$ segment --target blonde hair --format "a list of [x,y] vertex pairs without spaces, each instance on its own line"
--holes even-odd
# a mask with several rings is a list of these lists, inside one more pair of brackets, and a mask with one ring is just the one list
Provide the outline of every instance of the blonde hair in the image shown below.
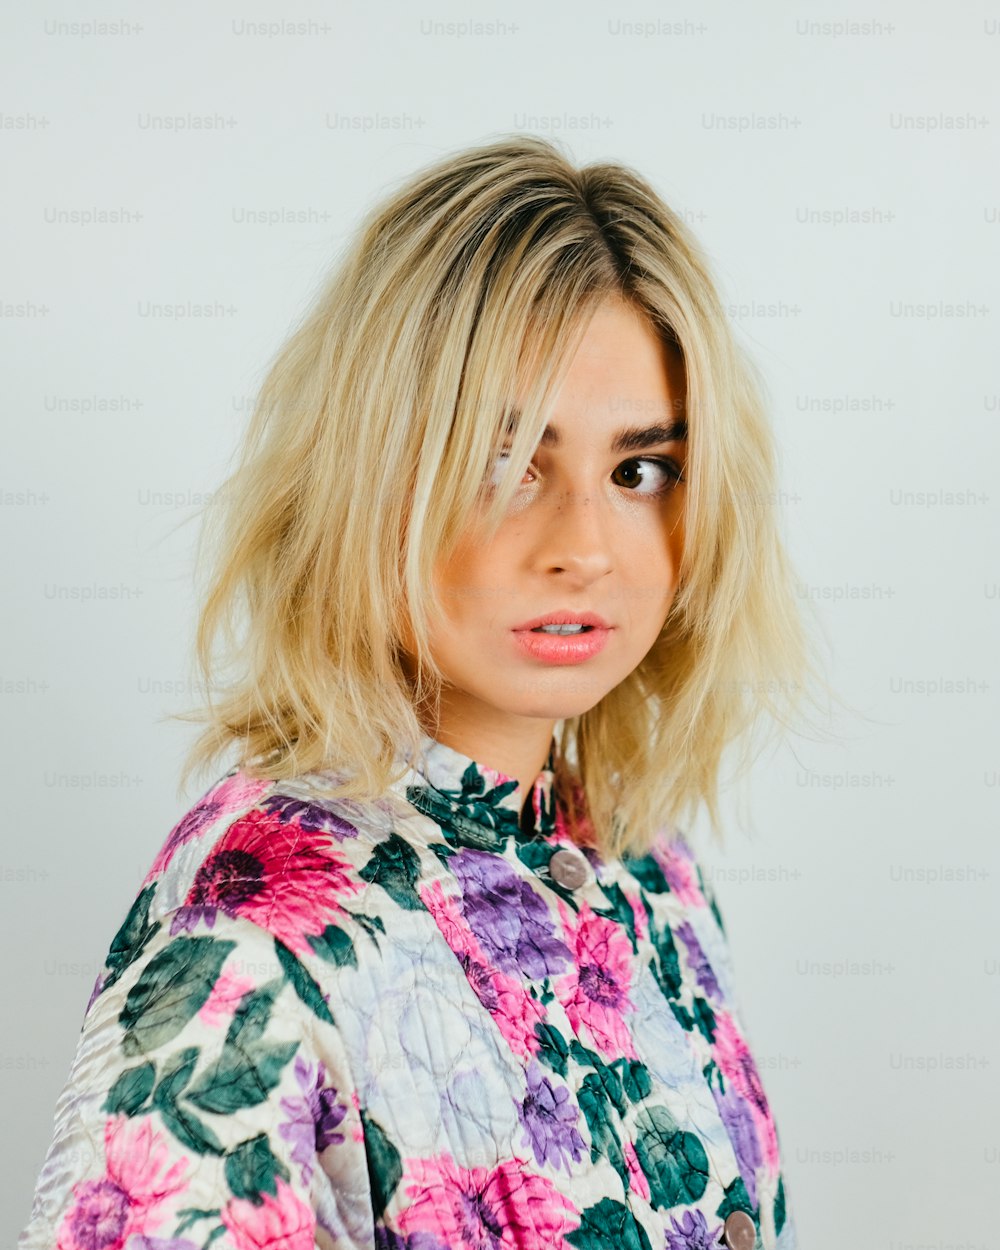
[[[684,546],[677,591],[660,637],[639,667],[588,711],[557,723],[557,787],[573,831],[589,818],[589,837],[605,856],[644,855],[667,826],[680,827],[704,802],[717,835],[719,766],[729,743],[747,743],[765,713],[785,726],[816,674],[775,515],[776,465],[759,376],[733,337],[704,256],[687,226],[634,170],[614,162],[575,167],[552,141],[518,134],[460,151],[416,173],[368,216],[269,370],[259,392],[237,466],[207,514],[199,545],[214,535],[214,572],[199,617],[195,648],[206,691],[206,705],[175,718],[209,722],[188,755],[181,782],[236,743],[240,769],[273,780],[340,767],[330,797],[369,800],[387,791],[400,747],[410,759],[419,751],[418,704],[437,708],[443,678],[428,649],[429,620],[441,610],[432,569],[472,521],[494,534],[538,445],[554,391],[593,313],[609,296],[626,299],[683,355],[688,443]],[[483,493],[516,387],[525,384],[504,482]],[[404,671],[403,638],[412,638],[417,672]],[[213,676],[228,667],[236,670],[215,702]],[[221,630],[225,647],[217,669],[212,645]]]

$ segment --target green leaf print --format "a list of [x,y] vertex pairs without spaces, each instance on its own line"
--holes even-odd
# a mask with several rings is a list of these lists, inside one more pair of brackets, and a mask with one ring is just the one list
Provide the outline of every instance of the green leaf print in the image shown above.
[[288,1182],[290,1175],[287,1166],[273,1154],[266,1134],[262,1133],[239,1144],[226,1156],[225,1167],[226,1180],[235,1197],[250,1200],[259,1205],[263,1193],[277,1196],[277,1177]]
[[220,1215],[220,1208],[207,1209],[190,1207],[178,1209],[177,1214],[181,1218],[174,1229],[174,1237],[179,1237],[196,1223],[206,1219],[217,1219]]
[[164,1124],[177,1139],[188,1149],[200,1154],[224,1155],[225,1150],[215,1133],[197,1117],[183,1108],[170,1105],[164,1105],[158,1108]]
[[359,871],[359,876],[367,882],[379,884],[399,906],[407,910],[424,910],[424,905],[415,887],[420,874],[420,862],[416,851],[394,831],[386,840],[375,846],[368,861]]
[[100,1109],[110,1114],[123,1113],[129,1116],[137,1115],[152,1091],[155,1081],[155,1066],[147,1061],[139,1066],[124,1070],[115,1081]]
[[635,925],[635,915],[629,902],[618,883],[602,885],[603,892],[609,900],[611,906],[607,908],[593,908],[595,914],[605,917],[621,925],[627,933],[634,954],[638,949],[638,940]]
[[578,1039],[574,1038],[570,1045],[570,1052],[577,1063],[584,1067],[592,1068],[607,1098],[613,1105],[619,1115],[624,1115],[627,1105],[620,1072],[613,1066],[607,1065],[598,1054],[581,1043]]
[[694,996],[693,1005],[694,1020],[699,1030],[710,1044],[714,1041],[716,1025],[715,1013],[710,1004],[705,998],[698,994]]
[[651,894],[659,894],[671,892],[671,888],[663,871],[652,854],[650,854],[626,861],[627,870],[635,879],[643,890]]
[[378,949],[378,942],[376,931],[384,936],[385,932],[385,926],[383,918],[377,915],[368,916],[361,912],[355,913],[342,909],[365,930]]
[[619,1250],[653,1250],[644,1228],[625,1205],[609,1197],[605,1197],[581,1213],[581,1221],[578,1227],[564,1236],[565,1241],[581,1250],[606,1250],[610,1245]]
[[293,988],[300,999],[318,1018],[326,1023],[335,1024],[334,1019],[317,983],[292,950],[278,938],[274,937],[274,944],[277,956]]
[[284,984],[283,980],[275,979],[243,995],[230,1023],[225,1040],[227,1044],[234,1044],[238,1041],[241,1045],[246,1046],[262,1038],[268,1024],[274,1001]]
[[786,1219],[786,1198],[783,1177],[779,1177],[774,1206],[774,1212],[775,1230],[776,1234],[780,1236],[783,1227]]
[[148,963],[129,992],[119,1016],[119,1022],[125,1031],[121,1047],[126,1055],[146,1054],[178,1035],[206,1001],[235,942],[208,937],[177,937]]
[[377,1220],[382,1215],[402,1177],[402,1167],[399,1152],[377,1121],[369,1117],[364,1109],[360,1107],[360,1114],[365,1141],[373,1214]]
[[696,874],[699,887],[703,896],[706,900],[718,926],[723,935],[728,938],[713,888],[709,886],[703,872],[700,862],[696,864]]
[[725,1190],[725,1196],[716,1209],[716,1215],[724,1221],[729,1214],[736,1210],[741,1210],[749,1214],[759,1229],[759,1221],[751,1203],[742,1176],[737,1176]]
[[577,1092],[577,1101],[585,1117],[592,1140],[590,1160],[595,1161],[600,1157],[605,1157],[618,1174],[625,1189],[629,1187],[628,1171],[620,1138],[614,1125],[615,1120],[609,1108],[606,1088],[598,1074],[589,1072]]
[[667,1208],[697,1201],[705,1191],[709,1173],[708,1160],[703,1144],[697,1135],[680,1129],[667,1109],[661,1106],[641,1107],[637,1114],[635,1150],[642,1170],[648,1179],[651,1206]]
[[484,776],[471,764],[462,775],[460,790],[444,790],[439,793],[428,786],[406,786],[406,800],[437,823],[448,840],[456,845],[482,850],[498,851],[503,849],[505,839],[517,826],[517,815],[511,808],[500,807],[500,800],[517,788],[517,782],[511,779],[486,792]]
[[[547,868],[554,852],[553,847],[546,840],[518,843],[515,848],[518,859],[534,872]],[[578,905],[574,899],[574,910],[578,910]]]
[[299,1041],[294,1041],[271,1045],[256,1041],[244,1046],[241,1040],[235,1044],[227,1041],[218,1059],[208,1066],[186,1095],[188,1101],[202,1110],[225,1116],[263,1102],[280,1081],[282,1070],[299,1048]]
[[569,1048],[567,1043],[561,1032],[554,1026],[546,1022],[536,1021],[534,1031],[540,1042],[538,1058],[563,1078],[567,1077]]
[[137,896],[120,928],[112,940],[105,963],[110,971],[104,982],[102,991],[115,983],[124,971],[138,956],[161,926],[161,921],[149,921],[149,907],[156,888],[155,883],[151,883]]
[[308,935],[309,944],[318,956],[327,962],[337,966],[348,966],[357,968],[358,964],[356,951],[350,935],[336,924],[328,924],[321,935]]
[[161,1071],[159,1081],[152,1100],[155,1106],[167,1105],[172,1107],[190,1080],[199,1052],[199,1047],[188,1047],[170,1056]]
[[675,1017],[685,1031],[690,1032],[694,1030],[695,1026],[695,1020],[693,1015],[676,999],[669,999],[669,1005]]
[[224,1154],[224,1148],[214,1132],[189,1110],[177,1105],[177,1099],[181,1097],[191,1076],[199,1054],[198,1047],[189,1047],[169,1057],[162,1070],[159,1081],[152,1095],[151,1104],[159,1113],[164,1124],[184,1146],[200,1154]]
[[682,988],[682,983],[678,953],[669,927],[662,928],[650,925],[650,935],[657,957],[651,961],[650,967],[664,996],[671,1000],[678,998]]
[[652,1091],[652,1084],[648,1069],[640,1060],[633,1060],[623,1057],[614,1061],[610,1067],[620,1067],[620,1077],[624,1093],[632,1103],[637,1103],[649,1097]]

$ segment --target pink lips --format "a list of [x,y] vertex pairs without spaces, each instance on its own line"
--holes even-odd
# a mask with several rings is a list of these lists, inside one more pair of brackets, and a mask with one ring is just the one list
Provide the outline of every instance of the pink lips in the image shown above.
[[[530,657],[550,664],[561,665],[579,663],[593,657],[603,649],[610,635],[611,629],[595,627],[574,635],[547,634],[542,632],[533,632],[529,629],[518,629],[513,632],[514,639],[519,648]],[[586,622],[579,616],[575,619],[582,624]],[[543,623],[556,623],[547,621]]]
[[594,612],[572,609],[565,609],[551,612],[529,620],[513,627],[514,631],[521,631],[530,630],[542,625],[551,624],[579,624],[605,630],[612,628],[611,624]]

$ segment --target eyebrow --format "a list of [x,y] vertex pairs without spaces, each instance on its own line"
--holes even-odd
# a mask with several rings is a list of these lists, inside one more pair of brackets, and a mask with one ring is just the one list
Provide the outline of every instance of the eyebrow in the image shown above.
[[[611,449],[614,453],[642,450],[668,442],[687,440],[688,434],[687,420],[683,418],[669,424],[656,424],[646,427],[630,427],[619,430],[612,440]],[[559,431],[550,425],[546,425],[541,437],[541,446],[556,447],[560,445],[561,439]],[[510,435],[516,430],[521,413],[520,409],[513,408],[508,411],[507,417],[506,434]]]

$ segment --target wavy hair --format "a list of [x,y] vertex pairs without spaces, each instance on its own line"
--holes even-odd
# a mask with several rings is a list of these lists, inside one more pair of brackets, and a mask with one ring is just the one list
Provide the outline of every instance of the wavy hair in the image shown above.
[[[181,782],[235,745],[238,766],[254,777],[276,779],[324,771],[331,798],[372,800],[399,778],[397,755],[419,753],[418,705],[438,708],[443,677],[428,648],[429,621],[442,610],[431,573],[472,520],[489,536],[500,525],[546,425],[548,405],[594,311],[609,296],[628,300],[684,359],[688,432],[684,544],[677,589],[659,639],[634,671],[587,712],[556,723],[556,787],[574,832],[589,818],[588,836],[605,856],[646,854],[658,834],[677,831],[705,804],[718,837],[721,758],[729,744],[743,744],[743,771],[753,761],[752,734],[761,724],[786,725],[818,675],[776,517],[776,461],[759,372],[735,340],[704,256],[687,225],[639,174],[621,163],[599,162],[577,168],[555,142],[517,134],[459,151],[419,171],[367,215],[265,374],[235,468],[205,516],[197,559],[210,544],[214,565],[198,621],[195,652],[207,701],[175,719],[208,721],[187,757]],[[525,385],[501,486],[484,493],[515,388]],[[413,639],[415,672],[404,654],[404,639]]]

